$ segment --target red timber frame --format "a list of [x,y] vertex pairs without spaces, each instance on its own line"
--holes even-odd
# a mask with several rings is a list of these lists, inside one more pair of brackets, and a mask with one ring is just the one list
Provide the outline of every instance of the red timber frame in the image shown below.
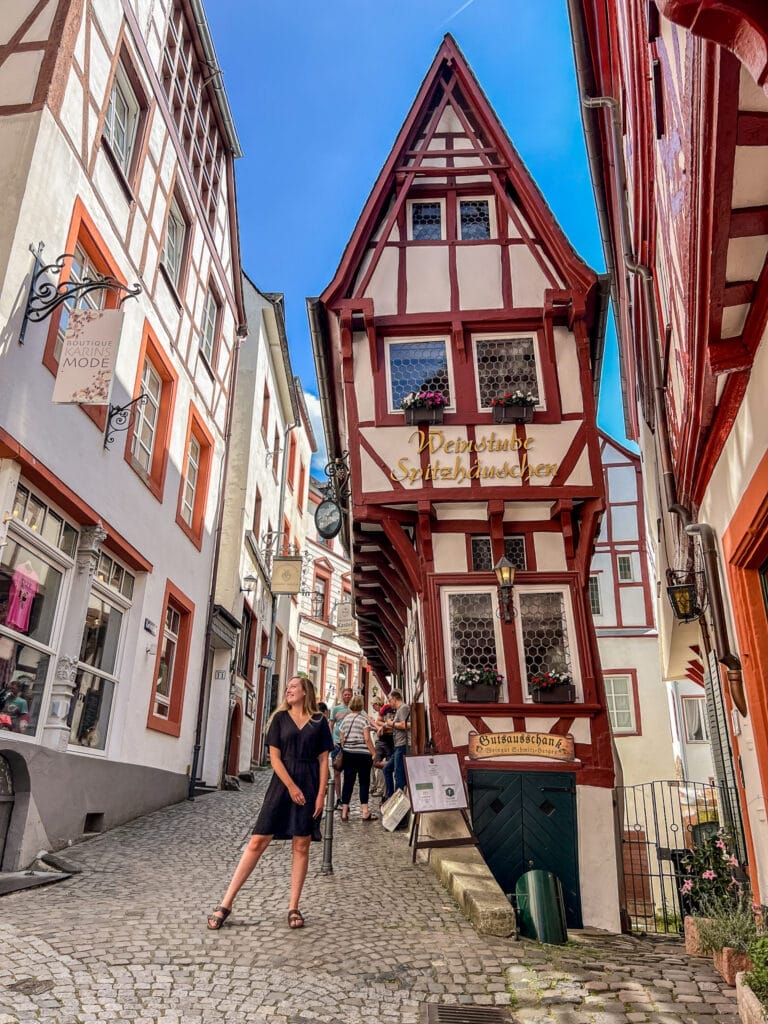
[[[588,720],[591,743],[577,743],[575,772],[580,783],[608,787],[614,784],[613,758],[596,642],[586,591],[594,539],[605,504],[596,418],[595,367],[599,365],[601,292],[596,276],[572,249],[495,115],[453,39],[445,37],[366,204],[336,274],[318,303],[332,404],[346,415],[335,427],[350,455],[352,499],[351,559],[359,639],[371,669],[387,691],[386,676],[400,678],[403,651],[415,617],[424,639],[422,668],[428,681],[431,729],[438,748],[466,754],[466,746],[453,746],[448,715],[467,717],[479,732],[490,729],[483,719],[514,718],[515,728],[536,730],[536,719],[548,719],[547,731],[566,734],[578,718]],[[473,334],[532,335],[538,346],[543,402],[531,425],[515,428],[523,442],[539,425],[572,424],[573,434],[552,477],[545,482],[532,478],[513,487],[457,486],[408,488],[394,480],[391,490],[362,490],[363,459],[388,474],[390,468],[365,429],[403,426],[402,414],[389,412],[385,391],[387,338],[446,338],[453,364],[455,404],[445,415],[445,424],[465,427],[470,441],[491,424],[491,413],[475,403]],[[509,677],[510,703],[481,705],[448,702],[439,588],[457,584],[495,586],[492,573],[455,575],[435,572],[434,538],[449,527],[436,516],[436,503],[483,502],[488,518],[459,521],[466,531],[490,535],[494,562],[503,552],[505,533],[527,533],[528,568],[518,579],[561,587],[570,592],[584,702],[565,706],[533,704],[523,700],[521,681]],[[501,309],[465,309],[460,302],[457,250],[478,243],[457,238],[457,199],[478,194],[488,198],[498,231],[490,240],[502,249]],[[440,245],[447,249],[448,308],[438,313],[414,313],[407,310],[408,199],[444,198],[446,229],[443,241],[417,241],[419,248]],[[564,410],[557,368],[556,327],[563,326],[575,336],[581,406],[579,412]],[[481,163],[460,167],[449,151],[445,167],[430,166],[425,160],[446,154],[444,150],[426,150],[449,103],[461,126],[472,147],[460,153]],[[515,306],[516,287],[509,252],[514,245],[526,245],[546,283],[540,306]],[[396,248],[397,312],[378,314],[367,291],[385,246]],[[565,563],[562,573],[537,573],[533,531],[562,534]],[[552,511],[539,522],[506,523],[505,502],[547,502]],[[366,346],[373,377],[372,387],[355,381],[354,345]],[[576,485],[569,481],[581,458],[589,466],[590,482]],[[514,625],[502,625],[505,650],[515,651]],[[562,763],[535,762],[536,770],[563,769]],[[481,185],[469,182],[466,175],[488,175]],[[520,761],[493,767],[526,767]],[[391,240],[393,228],[399,230],[399,243]]]

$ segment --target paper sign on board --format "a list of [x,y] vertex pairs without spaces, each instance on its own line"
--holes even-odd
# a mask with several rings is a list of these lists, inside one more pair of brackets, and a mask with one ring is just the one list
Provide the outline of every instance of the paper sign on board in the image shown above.
[[116,309],[99,310],[84,309],[71,312],[64,336],[52,400],[59,404],[70,404],[109,405],[115,366],[124,316],[124,311]]

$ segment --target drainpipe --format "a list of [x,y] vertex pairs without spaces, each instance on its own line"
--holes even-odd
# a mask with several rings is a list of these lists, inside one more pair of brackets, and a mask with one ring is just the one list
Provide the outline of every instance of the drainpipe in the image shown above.
[[211,647],[212,625],[215,606],[216,583],[220,558],[226,488],[235,400],[235,392],[241,344],[247,336],[247,325],[243,324],[238,327],[232,362],[223,459],[220,473],[219,500],[214,545],[214,555],[212,565],[204,644],[204,652],[198,701],[195,736],[188,793],[188,799],[193,800],[195,786],[198,780],[203,730],[205,719],[205,706],[208,693],[207,682],[211,659]]
[[[272,594],[272,602],[269,641],[267,653],[264,660],[267,664],[268,677],[266,681],[262,714],[259,761],[262,761],[264,756],[265,728],[272,697],[272,679],[273,673],[270,666],[274,666],[278,603],[281,595]],[[300,426],[300,420],[286,425],[283,435],[283,461],[282,465],[279,498],[279,514],[282,518],[285,504],[288,460],[286,456],[286,448],[290,431]],[[278,536],[278,546],[283,536],[282,519]]]
[[[662,482],[667,510],[680,518],[687,535],[699,537],[704,563],[706,584],[710,602],[718,661],[725,666],[733,703],[745,718],[747,711],[740,660],[731,650],[724,609],[723,596],[714,531],[707,524],[693,524],[690,510],[679,502],[672,460],[664,397],[665,390],[661,368],[658,323],[652,272],[649,267],[636,261],[631,248],[629,216],[626,199],[627,185],[623,151],[621,144],[621,128],[618,104],[612,96],[587,97],[587,70],[586,45],[581,18],[576,9],[577,0],[568,0],[574,39],[578,85],[584,107],[588,109],[609,108],[610,122],[617,182],[617,205],[619,209],[623,263],[627,271],[640,277],[643,287],[651,374],[654,393],[654,427],[659,449]],[[603,192],[595,140],[591,128],[587,136],[589,157],[593,180],[599,183],[599,191]],[[600,205],[605,208],[604,194]]]

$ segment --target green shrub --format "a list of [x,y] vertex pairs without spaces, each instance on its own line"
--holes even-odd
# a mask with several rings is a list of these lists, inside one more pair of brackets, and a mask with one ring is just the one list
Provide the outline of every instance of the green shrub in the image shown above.
[[768,934],[752,942],[749,947],[748,954],[752,963],[752,969],[746,976],[747,983],[764,1006],[768,1009]]
[[701,948],[705,953],[729,947],[740,953],[746,953],[751,944],[763,934],[763,928],[758,924],[751,896],[745,893],[734,899],[729,896],[705,899],[701,905],[701,912],[704,919],[697,924]]

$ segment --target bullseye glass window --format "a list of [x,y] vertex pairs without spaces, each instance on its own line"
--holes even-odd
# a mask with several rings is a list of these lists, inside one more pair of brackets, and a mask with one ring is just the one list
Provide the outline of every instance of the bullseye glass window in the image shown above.
[[450,651],[453,671],[457,671],[460,667],[471,668],[483,668],[497,665],[497,649],[494,622],[494,607],[492,594],[488,592],[470,592],[448,594]]
[[519,389],[525,393],[529,392],[538,397],[539,391],[536,363],[535,343],[532,337],[478,339],[474,342],[479,395],[479,404],[481,408],[490,408],[494,398]]
[[557,591],[519,591],[519,616],[522,644],[525,660],[525,672],[528,682],[536,674],[548,671],[572,675],[572,670],[564,593]]
[[[490,537],[472,537],[471,542],[472,566],[472,572],[486,572],[493,571],[494,564]],[[525,542],[524,537],[519,535],[504,537],[504,554],[513,564],[515,570],[526,571],[526,561]]]
[[398,410],[404,398],[412,392],[430,391],[442,393],[447,404],[451,405],[451,394],[446,340],[434,341],[390,341],[387,346],[391,405],[392,410]]
[[442,207],[440,202],[412,202],[411,207],[411,234],[412,240],[420,241],[425,240],[440,240],[442,236]]
[[472,240],[487,239],[491,237],[490,211],[488,200],[478,199],[460,200],[460,236],[462,240]]

